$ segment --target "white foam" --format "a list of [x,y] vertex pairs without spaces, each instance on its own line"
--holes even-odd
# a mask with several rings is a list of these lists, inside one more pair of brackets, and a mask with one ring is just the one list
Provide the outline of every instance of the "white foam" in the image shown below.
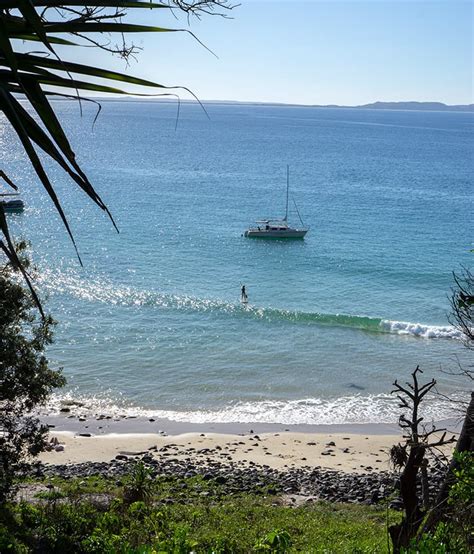
[[440,326],[430,325],[400,321],[382,320],[380,324],[381,328],[386,332],[401,335],[410,335],[423,338],[436,339],[455,339],[460,340],[464,337],[459,330],[452,326]]
[[[87,416],[110,415],[116,418],[129,416],[172,420],[178,422],[201,423],[271,423],[297,425],[384,423],[396,424],[401,413],[396,398],[388,394],[368,395],[349,395],[331,399],[315,398],[282,401],[278,400],[267,400],[255,402],[238,402],[221,408],[177,411],[178,410],[147,409],[125,405],[121,401],[108,400],[103,396],[90,398],[78,397],[70,393],[60,396],[56,394],[46,408],[47,413],[58,414],[65,401],[72,402],[75,398],[81,405],[70,405],[73,414]],[[421,415],[428,421],[445,419],[459,415],[456,406],[441,399],[434,398],[425,402]]]
[[[98,277],[88,278],[77,275],[74,271],[56,272],[46,269],[40,276],[40,282],[48,293],[66,293],[86,301],[125,306],[154,306],[164,309],[198,310],[204,312],[215,310],[230,314],[241,313],[241,307],[236,304],[217,299],[202,299],[187,295],[169,295],[154,291],[142,290],[126,285],[116,285],[107,279]],[[304,322],[314,316],[314,324],[324,324],[343,325],[369,331],[377,331],[376,319],[363,316],[351,316],[296,312],[260,307],[246,308],[246,313],[260,319],[272,319],[272,316],[284,316],[290,321],[298,322],[300,320]],[[379,325],[380,330],[386,333],[401,335],[408,335],[428,339],[453,339],[460,340],[464,337],[459,330],[452,326],[440,326],[382,319]],[[365,321],[347,322],[352,319],[375,321],[374,327]]]

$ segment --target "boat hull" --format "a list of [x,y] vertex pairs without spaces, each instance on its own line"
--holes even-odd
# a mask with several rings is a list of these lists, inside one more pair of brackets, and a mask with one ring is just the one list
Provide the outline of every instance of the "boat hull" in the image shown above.
[[19,213],[23,212],[24,208],[24,204],[23,201],[19,200],[14,200],[10,201],[1,201],[0,203],[5,213]]
[[309,230],[305,229],[299,229],[277,230],[268,230],[248,229],[244,234],[244,236],[249,238],[272,239],[303,239]]

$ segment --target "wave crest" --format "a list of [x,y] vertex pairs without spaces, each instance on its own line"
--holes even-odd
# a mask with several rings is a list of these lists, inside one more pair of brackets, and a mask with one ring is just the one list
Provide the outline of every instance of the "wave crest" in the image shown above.
[[455,339],[460,340],[462,339],[462,335],[461,331],[452,326],[432,326],[419,323],[414,323],[399,321],[381,320],[380,325],[385,332],[402,335],[410,335],[418,337],[434,339],[438,338],[447,339]]
[[247,306],[218,299],[203,299],[188,295],[164,294],[156,291],[140,290],[133,287],[121,285],[117,286],[105,279],[80,277],[73,273],[58,273],[47,271],[41,275],[41,284],[48,292],[68,294],[87,301],[123,306],[138,307],[144,306],[166,309],[196,312],[211,312],[228,316],[253,318],[268,322],[279,321],[304,325],[314,325],[350,328],[375,333],[385,333],[411,336],[428,339],[462,339],[462,333],[453,326],[440,326],[392,320],[366,316],[346,314],[332,314],[281,309],[268,307]]
[[[68,393],[61,395],[54,395],[46,407],[46,413],[58,415],[61,407],[65,405],[70,406],[74,414],[87,416],[110,415],[116,417],[130,416],[147,418],[166,419],[171,421],[189,423],[258,423],[300,425],[320,425],[385,423],[396,424],[400,415],[400,410],[397,399],[390,395],[384,394],[364,395],[360,394],[343,396],[335,398],[310,398],[294,400],[271,400],[239,402],[215,409],[174,410],[132,407],[102,396],[86,397]],[[428,421],[437,421],[459,416],[456,406],[441,399],[432,399],[424,403],[421,415]],[[461,399],[460,395],[454,395],[452,399]]]

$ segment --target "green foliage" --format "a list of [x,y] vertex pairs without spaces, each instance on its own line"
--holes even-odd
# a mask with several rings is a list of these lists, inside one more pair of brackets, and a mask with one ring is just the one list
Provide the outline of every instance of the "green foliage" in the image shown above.
[[[52,329],[54,322],[50,316],[39,319],[31,293],[17,282],[14,267],[7,263],[0,268],[0,457],[0,503],[5,501],[11,489],[14,475],[26,457],[36,455],[44,449],[47,427],[40,424],[39,420],[30,414],[33,409],[44,402],[53,389],[64,385],[65,381],[60,372],[49,368],[47,360],[43,353],[46,346],[52,342]],[[26,244],[22,243],[16,247],[19,252],[24,251]],[[28,262],[24,258],[22,265],[28,267]]]
[[402,549],[402,554],[467,554],[471,551],[465,541],[459,535],[456,529],[452,524],[441,522],[438,525],[434,533],[430,534],[426,533],[422,535],[420,539],[412,541],[411,546],[407,549]]
[[126,504],[130,504],[140,502],[148,502],[151,497],[153,489],[153,482],[150,469],[146,467],[144,463],[140,460],[134,467],[130,476],[127,480],[127,482],[123,492],[124,501]]
[[451,528],[451,536],[456,538],[465,546],[474,544],[474,456],[473,452],[467,451],[462,452],[454,452],[454,458],[459,463],[458,467],[454,469],[455,481],[451,487],[448,500],[450,516],[449,521]]
[[[80,486],[55,480],[55,489],[64,496],[40,500],[34,505],[23,503],[9,505],[3,528],[4,544],[15,544],[18,552],[30,552],[39,551],[51,553],[67,552],[95,554],[110,553],[122,553],[231,554],[259,552],[358,553],[386,552],[386,514],[384,509],[363,506],[316,503],[295,508],[279,504],[275,497],[266,497],[261,494],[244,494],[222,495],[220,485],[206,482],[207,490],[202,492],[203,481],[171,478],[156,480],[148,501],[124,502],[123,488],[117,488],[114,481],[103,479],[103,485],[96,486],[98,478],[84,480]],[[114,491],[114,496],[105,503],[96,501],[89,491],[96,490]],[[78,489],[83,491],[82,497],[77,495]]]
[[455,481],[451,487],[448,499],[448,508],[445,514],[444,520],[439,523],[433,533],[425,533],[419,538],[412,541],[410,548],[403,552],[413,554],[435,554],[466,553],[471,552],[471,546],[474,541],[474,522],[473,517],[474,495],[474,454],[468,451],[454,453],[454,459],[458,462],[458,466],[454,470]]
[[291,545],[291,538],[288,532],[280,529],[276,529],[267,534],[264,538],[257,541],[254,548],[256,552],[270,552],[278,554],[282,554],[288,551],[288,550]]
[[471,451],[460,452],[454,452],[454,459],[460,464],[454,471],[455,481],[450,490],[449,499],[449,504],[452,506],[461,506],[467,508],[474,505],[474,455]]

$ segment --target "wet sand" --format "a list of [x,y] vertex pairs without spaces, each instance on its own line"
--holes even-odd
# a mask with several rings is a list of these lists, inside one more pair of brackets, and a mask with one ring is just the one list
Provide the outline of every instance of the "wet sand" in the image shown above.
[[214,461],[263,466],[281,470],[304,467],[318,467],[338,470],[350,473],[389,470],[389,448],[401,439],[399,428],[395,425],[381,424],[351,425],[299,425],[287,426],[276,424],[196,424],[130,417],[86,417],[74,415],[42,417],[50,427],[51,439],[60,445],[38,456],[41,461],[48,464],[70,464],[88,462],[109,462],[118,456],[128,460],[147,453],[158,459],[172,458],[177,460],[188,459],[202,463]]

